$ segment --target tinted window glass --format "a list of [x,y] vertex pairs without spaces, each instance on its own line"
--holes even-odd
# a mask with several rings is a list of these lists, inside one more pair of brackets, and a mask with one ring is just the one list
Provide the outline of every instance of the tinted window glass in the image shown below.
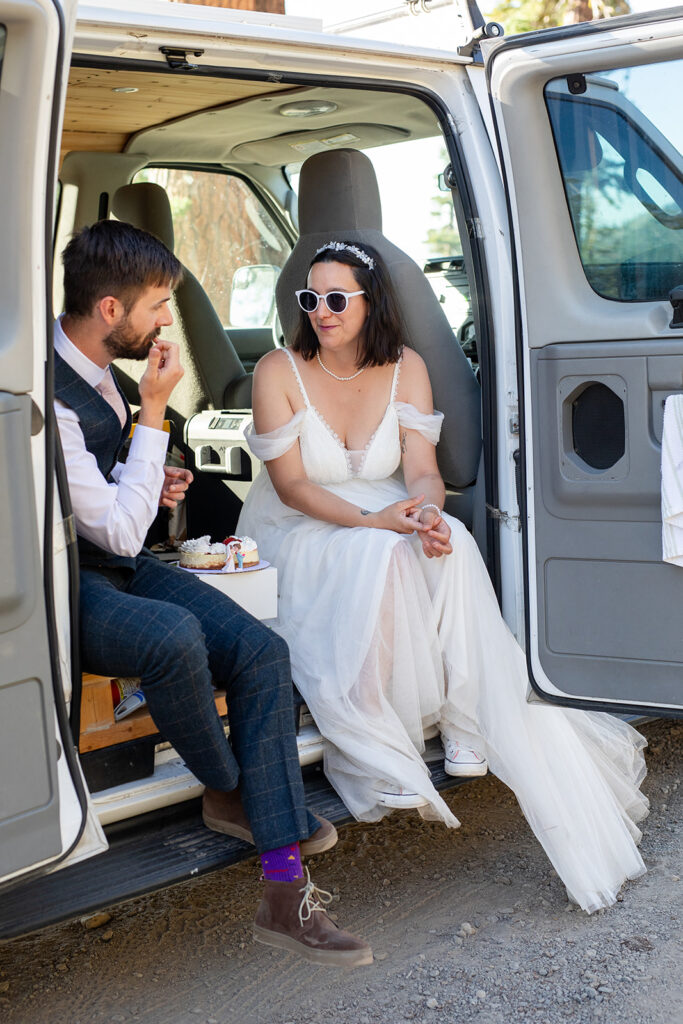
[[605,297],[626,301],[666,300],[672,288],[683,283],[683,138],[678,98],[683,88],[683,60],[665,63],[553,80],[546,87],[545,94],[573,225],[585,273],[594,290]]

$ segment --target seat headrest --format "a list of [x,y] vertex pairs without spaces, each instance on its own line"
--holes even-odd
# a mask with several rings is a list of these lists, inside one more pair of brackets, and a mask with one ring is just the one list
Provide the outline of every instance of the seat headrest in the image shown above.
[[129,223],[156,236],[172,253],[174,249],[174,230],[170,202],[166,191],[156,183],[140,182],[120,187],[114,195],[111,210],[117,220]]
[[299,228],[302,235],[322,232],[336,234],[363,229],[382,231],[381,205],[378,184],[372,163],[362,152],[349,149],[339,149],[310,156],[302,166],[299,187]]

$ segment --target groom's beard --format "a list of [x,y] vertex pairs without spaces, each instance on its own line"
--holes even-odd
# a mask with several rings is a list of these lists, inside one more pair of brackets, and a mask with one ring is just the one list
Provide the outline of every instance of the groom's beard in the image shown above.
[[153,332],[140,336],[130,326],[128,316],[122,323],[112,331],[102,340],[112,360],[119,358],[126,358],[136,360],[142,360],[146,359],[152,346],[159,335],[161,328],[156,328]]

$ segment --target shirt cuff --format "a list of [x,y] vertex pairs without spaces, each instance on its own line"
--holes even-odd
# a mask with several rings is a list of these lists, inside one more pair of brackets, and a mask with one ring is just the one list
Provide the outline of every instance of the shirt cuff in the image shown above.
[[137,424],[133,434],[127,459],[131,458],[163,463],[167,452],[169,436],[165,431]]

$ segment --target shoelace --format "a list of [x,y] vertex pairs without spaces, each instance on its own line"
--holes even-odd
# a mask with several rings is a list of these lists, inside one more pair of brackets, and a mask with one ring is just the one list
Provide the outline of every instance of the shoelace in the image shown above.
[[311,879],[309,871],[305,866],[307,880],[306,884],[302,890],[300,890],[303,894],[298,913],[301,926],[312,917],[313,912],[318,911],[326,912],[326,908],[333,900],[333,895],[327,891],[319,889]]

